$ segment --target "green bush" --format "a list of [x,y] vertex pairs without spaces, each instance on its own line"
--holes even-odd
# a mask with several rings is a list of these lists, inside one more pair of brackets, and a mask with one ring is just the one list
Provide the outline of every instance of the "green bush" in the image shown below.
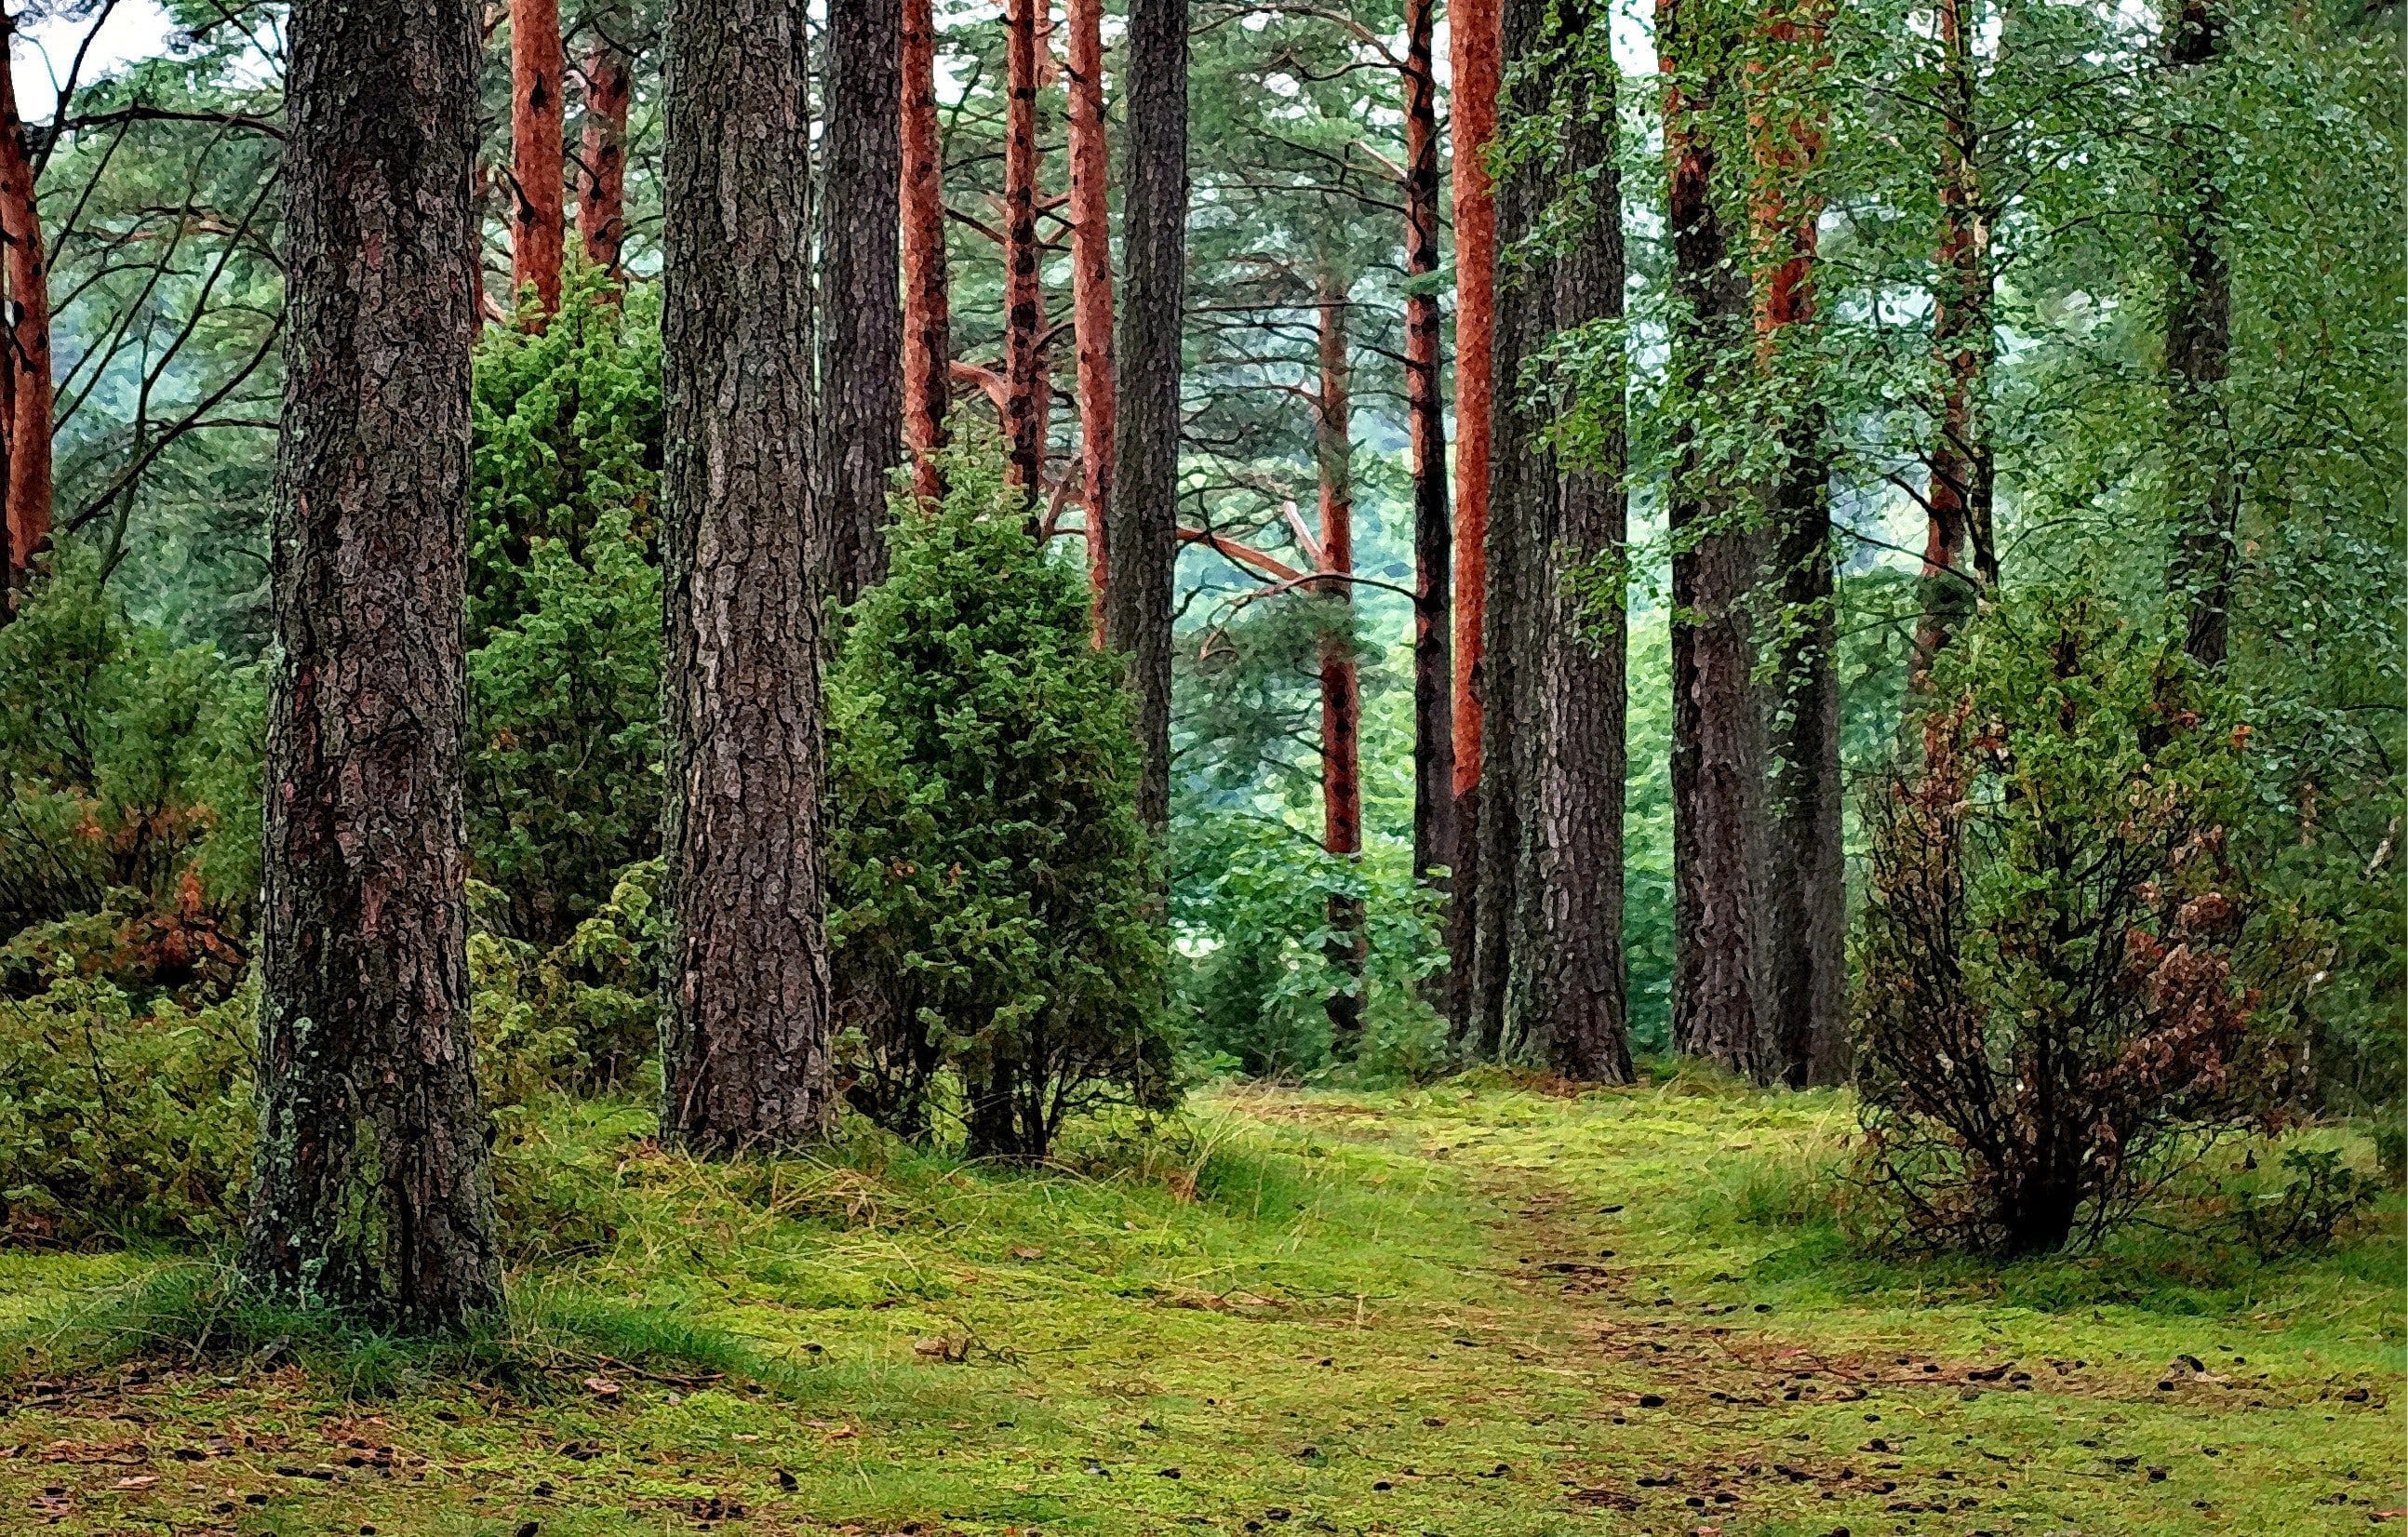
[[256,1113],[251,1099],[253,997],[248,989],[222,1002],[195,1011],[163,998],[142,1013],[114,983],[66,975],[29,999],[0,998],[0,1232],[20,1243],[82,1243],[103,1239],[221,1240],[239,1229],[241,1187],[255,1130]]
[[832,678],[830,930],[857,1106],[896,1129],[924,1133],[929,1086],[939,1067],[957,1074],[969,1148],[977,1156],[1043,1157],[1066,1116],[1108,1101],[1167,1104],[1174,1089],[1163,1004],[1163,948],[1154,910],[1157,866],[1134,802],[1140,767],[1119,660],[1092,647],[1084,581],[1031,538],[991,450],[953,455],[946,501],[932,510],[905,501],[891,530],[891,576],[855,605]]
[[2133,627],[2088,592],[2042,589],[1998,603],[1942,655],[1916,755],[1888,775],[1865,808],[1871,852],[1856,942],[1856,1034],[1868,1173],[1896,1204],[1902,1236],[1943,1246],[2009,1254],[2049,1252],[2119,1222],[2211,1129],[2247,1121],[2266,1105],[2298,956],[2287,912],[2267,898],[2259,867],[2238,855],[2233,832],[2250,805],[2247,735],[2216,689],[2182,654],[2179,635]]
[[196,1002],[223,997],[238,974],[259,880],[259,743],[265,709],[256,678],[203,647],[174,648],[162,630],[132,623],[102,590],[96,562],[79,545],[66,543],[0,636],[0,989],[22,995],[41,993],[58,966],[115,980],[138,992],[173,988]]
[[661,435],[656,319],[640,294],[622,306],[591,272],[577,274],[559,311],[539,333],[501,326],[485,330],[476,354],[467,770],[473,857],[478,875],[504,896],[494,921],[511,936],[549,949],[606,903],[621,870],[655,855],[662,801],[660,591],[653,508]]
[[[480,1081],[489,1101],[521,1103],[549,1091],[601,1093],[626,1088],[658,1045],[659,970],[666,921],[657,906],[663,862],[652,859],[623,871],[607,902],[561,943],[547,952],[480,925],[470,937],[474,1030],[480,1046]],[[480,913],[490,911],[500,896],[481,884],[472,892]]]

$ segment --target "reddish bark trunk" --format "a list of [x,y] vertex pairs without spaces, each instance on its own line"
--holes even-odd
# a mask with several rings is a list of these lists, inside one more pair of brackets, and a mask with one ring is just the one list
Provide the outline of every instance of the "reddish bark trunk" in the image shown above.
[[631,22],[620,7],[605,7],[594,20],[597,36],[586,54],[583,69],[585,108],[582,125],[577,223],[586,260],[609,274],[614,281],[624,281],[625,140],[632,97],[633,60],[624,34]]
[[932,0],[903,0],[901,133],[901,248],[904,277],[904,438],[913,456],[914,491],[921,498],[935,499],[943,494],[935,455],[945,444],[950,393],[949,283],[944,232],[942,158],[934,75],[935,32]]
[[1005,12],[1008,94],[1004,175],[1006,294],[1004,358],[1007,393],[1003,426],[1010,482],[1022,488],[1032,503],[1041,488],[1044,463],[1042,348],[1044,316],[1036,222],[1036,184],[1038,173],[1037,95],[1039,85],[1039,33],[1041,0],[1008,0]]
[[[1441,366],[1442,319],[1436,292],[1412,294],[1405,302],[1405,351],[1410,472],[1412,478],[1416,581],[1414,621],[1415,769],[1414,778],[1414,867],[1417,873],[1455,865],[1451,613],[1453,560]],[[1403,92],[1405,110],[1405,260],[1408,278],[1426,280],[1439,267],[1440,184],[1433,47],[1433,0],[1408,0]]]
[[[1449,948],[1458,986],[1469,978],[1478,918],[1475,907],[1478,796],[1483,766],[1484,721],[1479,691],[1485,617],[1496,249],[1493,198],[1484,156],[1497,126],[1501,36],[1498,0],[1456,0],[1450,10],[1451,133],[1456,268],[1455,446],[1453,586],[1452,779],[1455,819],[1455,885],[1449,918]],[[1466,1011],[1459,998],[1455,1011],[1459,1025]]]
[[515,291],[533,285],[543,313],[557,311],[564,246],[564,89],[566,59],[559,23],[558,0],[511,0],[512,166],[514,199],[512,280]]
[[1942,224],[1935,263],[1933,327],[1942,382],[1927,499],[1927,539],[1921,578],[1920,612],[1910,667],[1910,685],[1919,692],[1928,687],[1930,664],[1970,613],[1977,588],[1996,580],[1997,567],[1990,533],[1992,458],[1979,408],[1987,354],[1990,305],[1985,240],[1979,227],[1974,84],[1963,0],[1940,0],[1938,22],[1942,65],[1942,136],[1939,174]]
[[[1319,483],[1320,571],[1340,579],[1352,574],[1351,367],[1346,323],[1347,295],[1336,277],[1325,275],[1317,296],[1319,382],[1316,403],[1316,459]],[[1320,679],[1326,852],[1349,861],[1358,858],[1362,849],[1362,809],[1359,768],[1360,690],[1352,637],[1334,625],[1320,647]],[[1368,955],[1364,903],[1352,895],[1334,894],[1328,898],[1329,953],[1349,983],[1326,1000],[1334,1055],[1343,1060],[1355,1055],[1362,1032],[1362,981]],[[1351,616],[1351,582],[1331,580],[1313,582],[1312,591]]]
[[[13,314],[7,366],[6,505],[10,587],[22,587],[34,559],[48,544],[52,520],[52,394],[47,261],[29,145],[13,85],[13,71],[0,52],[0,238],[5,238],[7,295]],[[0,50],[7,50],[15,28],[0,25]]]
[[1111,334],[1113,323],[1110,240],[1109,159],[1103,82],[1104,53],[1100,35],[1101,0],[1068,0],[1068,113],[1071,236],[1078,397],[1082,450],[1081,482],[1090,575],[1095,643],[1104,644],[1104,609],[1108,567],[1108,513],[1114,413],[1114,387]]

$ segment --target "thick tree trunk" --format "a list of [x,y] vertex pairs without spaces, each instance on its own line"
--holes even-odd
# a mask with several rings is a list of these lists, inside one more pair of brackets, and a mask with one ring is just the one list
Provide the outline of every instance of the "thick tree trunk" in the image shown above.
[[1170,664],[1177,536],[1176,496],[1181,428],[1180,392],[1187,188],[1187,0],[1131,0],[1126,45],[1123,282],[1115,352],[1119,380],[1108,545],[1111,561],[1106,608],[1108,641],[1126,653],[1146,761],[1140,797],[1140,815],[1158,837],[1167,834],[1168,819]]
[[1919,617],[1910,666],[1910,684],[1918,694],[1928,688],[1930,664],[1971,612],[1978,595],[1999,579],[1991,515],[1993,460],[1984,405],[1988,362],[1994,349],[1987,235],[1980,176],[1977,88],[1964,0],[1940,0],[1938,21],[1943,115],[1939,185],[1942,218],[1933,294],[1933,336],[1942,381],[1927,498],[1927,538],[1920,581]]
[[564,250],[565,56],[557,0],[510,0],[511,36],[513,221],[512,225],[512,283],[517,292],[532,286],[544,314],[558,310]]
[[[1748,607],[1760,577],[1760,544],[1735,467],[1699,449],[1683,428],[1684,453],[1668,499],[1672,541],[1674,918],[1673,1037],[1678,1048],[1764,1082],[1774,1070],[1763,1027],[1767,763]],[[1716,150],[1703,122],[1727,82],[1722,38],[1698,35],[1713,13],[1698,0],[1657,0],[1656,31],[1665,85],[1664,118],[1669,175],[1668,219],[1674,254],[1672,365],[1681,392],[1695,401],[1724,390],[1717,380],[1747,365],[1749,296],[1744,280],[1733,271],[1724,223],[1713,198]]]
[[1042,352],[1045,324],[1036,214],[1036,186],[1039,171],[1037,95],[1040,85],[1039,36],[1043,0],[1007,0],[1005,14],[1008,86],[1004,177],[1005,294],[1004,374],[1007,386],[1002,424],[1010,482],[1022,488],[1033,504],[1043,489],[1045,384]]
[[1096,639],[1099,647],[1105,639],[1105,590],[1109,570],[1109,517],[1114,409],[1109,188],[1110,168],[1103,79],[1104,55],[1100,31],[1102,0],[1068,0],[1068,113],[1071,238],[1082,501]]
[[[1626,1083],[1632,1078],[1623,943],[1627,620],[1618,578],[1627,549],[1627,436],[1619,399],[1602,409],[1593,458],[1555,467],[1553,501],[1531,500],[1541,521],[1526,531],[1534,570],[1526,596],[1531,710],[1537,727],[1515,886],[1518,909],[1506,1005],[1504,1052],[1584,1082]],[[1587,75],[1587,89],[1569,104],[1558,193],[1575,235],[1551,265],[1553,324],[1566,329],[1622,316],[1625,274],[1619,182],[1612,153],[1616,118],[1614,76],[1602,68]],[[1559,12],[1565,36],[1604,50],[1603,18],[1584,6]]]
[[1756,143],[1751,220],[1756,248],[1758,355],[1775,377],[1784,461],[1772,479],[1767,506],[1772,586],[1783,610],[1768,711],[1772,773],[1769,790],[1768,939],[1764,1023],[1777,1069],[1793,1086],[1837,1084],[1846,1075],[1844,869],[1836,619],[1827,413],[1811,395],[1820,198],[1813,183],[1827,131],[1826,114],[1813,103],[1828,61],[1823,0],[1789,0],[1801,8],[1773,14],[1765,31],[1765,56],[1749,81],[1771,99],[1749,113]]
[[9,590],[21,590],[35,557],[48,546],[53,515],[51,350],[47,257],[29,143],[14,89],[13,68],[5,56],[15,30],[13,22],[0,17],[0,239],[6,239],[6,288],[10,314],[8,357],[0,364],[6,370],[6,515]]
[[624,283],[625,144],[633,91],[633,19],[624,5],[613,0],[596,9],[590,22],[596,35],[583,61],[584,96],[577,221],[585,259]]
[[[1442,318],[1438,294],[1427,287],[1405,300],[1405,379],[1414,528],[1414,869],[1417,874],[1455,864],[1452,669],[1452,549],[1443,384],[1441,380]],[[1408,0],[1403,89],[1405,110],[1405,267],[1408,278],[1427,284],[1439,269],[1440,185],[1433,46],[1434,0]],[[1435,983],[1431,996],[1442,998],[1447,983]]]
[[662,495],[668,798],[664,837],[671,927],[665,988],[663,1137],[710,1155],[818,1138],[833,1113],[821,835],[824,540],[809,497],[810,311],[803,16],[783,0],[671,0],[666,97],[663,345],[666,452]]
[[[2227,656],[2238,535],[2239,497],[2220,401],[2229,365],[2230,278],[2217,241],[2223,212],[2213,169],[2216,129],[2186,102],[2178,110],[2172,136],[2175,183],[2167,201],[2173,223],[2164,341],[2169,396],[2167,499],[2174,534],[2168,589],[2186,611],[2186,651],[2195,661],[2220,668]],[[2169,21],[2168,65],[2186,89],[2213,65],[2220,50],[2224,22],[2214,0],[2176,0]]]
[[241,1269],[251,1287],[292,1302],[338,1305],[408,1329],[452,1329],[502,1300],[483,1115],[474,1077],[466,950],[463,609],[466,579],[471,338],[479,312],[468,223],[480,32],[466,0],[298,0],[291,11],[287,84],[286,388],[271,564],[278,653],[266,740],[259,1060],[262,1123]]
[[898,277],[902,154],[897,104],[902,93],[902,0],[830,0],[824,140],[825,173],[820,252],[816,459],[818,519],[827,539],[826,572],[835,601],[849,604],[886,575],[885,528],[890,474],[901,459],[905,323]]
[[[1336,275],[1324,273],[1317,296],[1319,380],[1316,396],[1315,437],[1322,571],[1341,579],[1352,574],[1351,359],[1347,327],[1348,296]],[[1326,852],[1337,858],[1359,862],[1362,847],[1362,809],[1359,757],[1360,709],[1359,677],[1350,622],[1341,634],[1334,623],[1320,650],[1321,736]],[[1333,893],[1327,903],[1330,956],[1349,981],[1346,988],[1331,994],[1326,1003],[1334,1057],[1350,1061],[1359,1049],[1363,1025],[1363,982],[1369,949],[1365,903],[1355,896]],[[1339,580],[1316,582],[1311,590],[1352,620],[1352,582]]]
[[[1560,483],[1544,436],[1548,408],[1522,388],[1522,366],[1541,352],[1555,329],[1553,259],[1541,256],[1495,283],[1485,410],[1489,427],[1481,633],[1474,692],[1483,741],[1470,865],[1471,966],[1459,1023],[1464,1046],[1480,1058],[1493,1057],[1508,1045],[1507,1014],[1516,965],[1526,958],[1522,931],[1532,912],[1525,899],[1529,870],[1526,843],[1543,729],[1536,687],[1536,583],[1554,526]],[[1554,183],[1555,165],[1524,156],[1490,190],[1493,239],[1498,250],[1512,251],[1540,226]],[[1544,0],[1505,0],[1499,11],[1499,73],[1532,56],[1544,39]]]
[[913,456],[914,494],[931,501],[943,494],[936,455],[947,443],[946,421],[951,398],[949,281],[944,223],[942,151],[935,87],[935,27],[931,0],[902,0],[901,141],[901,250],[905,320],[903,344],[904,442]]
[[1496,259],[1495,215],[1484,156],[1497,129],[1500,37],[1498,0],[1456,0],[1450,11],[1452,187],[1456,262],[1456,322],[1452,732],[1455,847],[1454,897],[1449,911],[1448,938],[1455,985],[1455,1018],[1460,1044],[1477,1050],[1476,1030],[1468,1032],[1478,927],[1480,812],[1484,738],[1482,651],[1486,621],[1493,343]]

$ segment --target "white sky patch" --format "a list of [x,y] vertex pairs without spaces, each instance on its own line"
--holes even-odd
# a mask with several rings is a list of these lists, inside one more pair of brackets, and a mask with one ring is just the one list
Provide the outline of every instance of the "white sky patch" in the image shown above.
[[164,54],[174,25],[155,0],[120,0],[94,30],[98,9],[79,20],[61,15],[43,15],[22,22],[10,54],[21,113],[28,122],[46,122],[55,115],[57,95],[87,37],[93,39],[83,60],[79,81],[86,84],[136,61]]

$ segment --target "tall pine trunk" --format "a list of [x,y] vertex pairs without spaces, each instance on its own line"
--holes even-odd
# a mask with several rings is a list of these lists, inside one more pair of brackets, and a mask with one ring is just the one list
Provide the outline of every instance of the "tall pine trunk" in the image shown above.
[[1750,76],[1751,88],[1767,95],[1749,113],[1756,143],[1752,217],[1758,355],[1772,375],[1783,455],[1768,495],[1770,585],[1781,607],[1768,711],[1772,776],[1769,790],[1768,970],[1764,998],[1770,1053],[1791,1085],[1836,1084],[1845,1076],[1845,903],[1837,635],[1828,414],[1813,395],[1816,258],[1821,201],[1814,183],[1828,122],[1817,95],[1828,65],[1826,0],[1777,0],[1763,37],[1764,58]]
[[951,358],[949,285],[944,221],[942,150],[935,87],[935,27],[932,0],[902,0],[900,108],[901,257],[903,269],[903,436],[912,458],[914,494],[924,499],[943,495],[936,456],[947,442]]
[[6,239],[6,294],[8,304],[9,356],[0,364],[6,370],[6,514],[9,591],[22,589],[34,559],[48,544],[53,515],[51,347],[46,244],[40,221],[33,156],[15,92],[12,64],[4,56],[15,31],[14,22],[0,18],[0,238]]
[[1158,838],[1168,834],[1169,796],[1169,709],[1174,576],[1178,541],[1176,497],[1181,426],[1180,391],[1187,200],[1187,0],[1131,0],[1126,44],[1123,281],[1115,352],[1122,389],[1117,399],[1106,610],[1108,641],[1126,654],[1145,761],[1139,798],[1140,816]]
[[1452,670],[1452,554],[1444,394],[1441,377],[1442,316],[1434,280],[1439,268],[1440,180],[1433,47],[1434,0],[1407,0],[1403,93],[1405,111],[1405,271],[1416,287],[1405,299],[1405,379],[1414,533],[1414,869],[1417,875],[1455,863]]
[[470,188],[480,44],[477,15],[466,0],[296,0],[289,23],[285,337],[288,357],[271,565],[277,652],[266,742],[258,1064],[262,1118],[240,1271],[254,1289],[304,1305],[333,1304],[409,1330],[453,1329],[502,1300],[486,1142],[470,1039],[463,736],[471,337],[478,322]]
[[[1335,273],[1324,272],[1316,294],[1318,378],[1315,404],[1315,448],[1319,494],[1320,570],[1341,580],[1315,582],[1311,590],[1333,607],[1319,654],[1325,851],[1337,859],[1359,864],[1362,848],[1359,675],[1352,626],[1352,553],[1351,357],[1347,325],[1348,295]],[[1352,893],[1332,893],[1327,900],[1328,953],[1346,983],[1326,1001],[1334,1057],[1350,1061],[1359,1050],[1363,1026],[1363,984],[1369,951],[1365,902]]]
[[[1621,398],[1577,407],[1557,392],[1554,405],[1595,416],[1582,458],[1554,464],[1551,498],[1532,498],[1526,633],[1536,741],[1517,863],[1515,943],[1508,982],[1503,1052],[1583,1082],[1627,1083],[1632,1078],[1623,942],[1627,618],[1620,585],[1627,549],[1627,433]],[[1556,83],[1570,93],[1555,190],[1557,221],[1571,233],[1550,265],[1552,324],[1561,330],[1622,317],[1625,273],[1619,179],[1614,163],[1615,77],[1609,65]],[[1600,59],[1609,46],[1602,13],[1578,5],[1556,13],[1562,33],[1547,41]]]
[[848,604],[885,576],[888,477],[901,457],[905,322],[898,280],[902,151],[897,104],[902,93],[902,0],[831,0],[826,18],[827,58],[824,134],[825,180],[821,200],[816,458],[818,517],[826,540],[826,573],[835,600]]
[[[1473,841],[1470,856],[1471,962],[1459,1025],[1463,1047],[1482,1059],[1496,1056],[1507,1044],[1507,1009],[1516,962],[1526,957],[1519,929],[1526,920],[1526,843],[1542,730],[1535,684],[1536,596],[1532,591],[1554,521],[1559,481],[1544,439],[1547,408],[1523,387],[1523,366],[1540,355],[1555,329],[1553,258],[1534,251],[1494,283],[1484,413],[1488,420],[1481,634],[1474,680],[1482,741],[1476,813],[1466,823]],[[1541,225],[1555,167],[1541,155],[1524,154],[1490,187],[1491,236],[1497,251],[1515,254]],[[1498,13],[1498,56],[1490,62],[1501,76],[1535,53],[1544,38],[1546,0],[1504,0]]]
[[[2174,534],[2168,588],[2186,613],[2186,652],[2205,666],[2219,667],[2226,661],[2237,552],[2239,497],[2220,398],[2230,363],[2230,280],[2218,240],[2223,213],[2214,171],[2219,132],[2200,111],[2196,100],[2184,100],[2176,108],[2172,132],[2173,184],[2166,200],[2173,223],[2164,336],[2169,400],[2167,499]],[[2176,90],[2195,94],[2221,50],[2224,22],[2214,0],[2176,0],[2168,25],[2167,58]]]
[[1081,451],[1081,484],[1096,640],[1101,646],[1105,633],[1105,590],[1109,573],[1109,504],[1112,467],[1114,395],[1108,148],[1101,33],[1101,0],[1068,0],[1068,57],[1069,212]]
[[1938,174],[1942,222],[1933,284],[1933,332],[1942,392],[1927,495],[1927,537],[1919,585],[1919,615],[1909,675],[1916,693],[1927,688],[1931,662],[1970,615],[1980,592],[1997,582],[1998,567],[1991,517],[1993,462],[1985,406],[1988,363],[1994,348],[1986,211],[1981,180],[1977,80],[1966,9],[1972,0],[1938,0],[1942,132]]
[[1477,1050],[1477,1031],[1469,1026],[1478,927],[1481,780],[1484,734],[1482,698],[1486,613],[1496,245],[1495,213],[1484,156],[1496,132],[1500,39],[1498,0],[1455,0],[1450,10],[1452,185],[1456,262],[1456,320],[1452,730],[1455,872],[1447,935],[1455,983],[1454,1016],[1460,1043]]
[[671,0],[666,99],[663,341],[666,450],[662,498],[667,799],[664,836],[671,927],[665,989],[663,1137],[706,1155],[806,1142],[823,1134],[833,1112],[822,840],[824,544],[809,495],[810,312],[804,16],[784,0]]
[[1004,155],[1004,252],[1006,271],[1004,348],[1005,397],[1002,424],[1010,482],[1021,487],[1031,502],[1041,494],[1045,453],[1043,338],[1045,329],[1036,213],[1039,158],[1037,98],[1039,88],[1039,36],[1043,0],[1006,0],[1007,119]]
[[565,56],[557,0],[510,0],[511,37],[513,223],[512,226],[512,280],[514,292],[532,285],[543,314],[559,309],[564,245]]
[[633,92],[632,17],[622,0],[609,0],[589,18],[595,36],[583,60],[584,105],[581,133],[577,223],[585,259],[618,281],[624,281],[625,145]]
[[[1673,547],[1671,653],[1673,698],[1674,962],[1671,1025],[1676,1046],[1762,1082],[1775,1070],[1763,1027],[1767,762],[1749,609],[1761,573],[1761,542],[1737,467],[1679,426],[1683,450],[1667,502]],[[1747,366],[1749,294],[1735,269],[1714,192],[1716,147],[1708,121],[1727,81],[1728,38],[1715,35],[1715,9],[1704,0],[1656,0],[1656,33],[1663,77],[1669,227],[1673,248],[1671,348],[1675,387],[1690,409],[1738,395],[1733,371]]]

